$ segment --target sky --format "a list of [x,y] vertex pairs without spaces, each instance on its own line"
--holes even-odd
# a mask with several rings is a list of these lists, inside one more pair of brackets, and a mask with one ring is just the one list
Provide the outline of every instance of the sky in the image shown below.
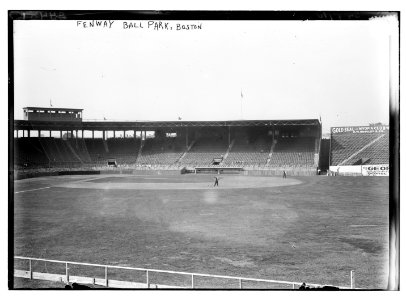
[[[83,115],[86,120],[102,119],[122,121],[151,120],[222,120],[294,119],[321,118],[323,123],[323,132],[329,132],[332,126],[360,126],[378,122],[388,123],[389,111],[389,70],[388,30],[384,21],[169,21],[168,29],[154,30],[154,24],[148,28],[148,21],[106,21],[107,27],[89,27],[89,21],[51,21],[31,20],[27,21],[14,21],[14,58],[15,88],[14,109],[15,119],[23,119],[22,108],[26,106],[64,107],[85,109]],[[202,29],[186,30],[176,30],[178,25],[200,25]],[[125,28],[124,22],[131,22],[141,28]]]

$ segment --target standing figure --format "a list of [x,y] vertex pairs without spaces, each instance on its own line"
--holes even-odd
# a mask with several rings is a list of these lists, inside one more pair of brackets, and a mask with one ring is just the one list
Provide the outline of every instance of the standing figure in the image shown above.
[[284,169],[283,174],[283,178],[286,179],[286,171]]
[[216,176],[215,178],[214,176],[215,180],[214,186],[218,186],[219,181],[219,177]]

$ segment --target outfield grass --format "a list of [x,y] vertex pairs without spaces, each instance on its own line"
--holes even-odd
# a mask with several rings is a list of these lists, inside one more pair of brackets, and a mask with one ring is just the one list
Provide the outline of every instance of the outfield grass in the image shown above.
[[[15,182],[15,190],[20,192],[14,198],[14,254],[42,258],[192,272],[338,285],[350,285],[350,270],[355,270],[356,287],[374,289],[386,289],[388,272],[388,216],[389,194],[387,177],[296,177],[301,183],[297,185],[248,188],[211,188],[213,176],[197,175],[181,175],[166,178],[162,176],[128,177],[66,176],[30,179]],[[176,189],[162,190],[140,189],[91,189],[62,187],[70,182],[95,178],[89,182],[105,185],[118,182],[132,183],[152,182],[156,184],[184,182],[200,184],[207,182],[208,189]],[[237,178],[225,175],[219,184],[223,187]],[[33,266],[39,269],[44,268],[44,263],[38,263]]]

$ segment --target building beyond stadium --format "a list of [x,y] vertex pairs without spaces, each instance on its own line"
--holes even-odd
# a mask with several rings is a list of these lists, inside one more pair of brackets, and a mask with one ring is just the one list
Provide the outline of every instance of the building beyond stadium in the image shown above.
[[389,126],[379,124],[378,126],[363,126],[341,127],[331,127],[330,164],[330,171],[343,174],[347,174],[369,176],[389,176]]

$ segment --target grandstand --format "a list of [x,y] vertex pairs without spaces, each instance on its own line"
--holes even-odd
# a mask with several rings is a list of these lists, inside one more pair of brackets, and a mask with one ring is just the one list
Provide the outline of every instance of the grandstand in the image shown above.
[[332,171],[337,172],[338,168],[343,172],[356,172],[361,169],[354,168],[354,166],[389,165],[389,126],[368,126],[364,127],[335,127],[331,129],[330,169]]
[[266,166],[272,146],[273,140],[272,136],[268,136],[266,132],[256,132],[255,135],[253,133],[249,134],[245,133],[239,135],[234,139],[229,152],[225,158],[223,164],[229,166],[237,167],[246,166]]
[[185,142],[178,138],[157,138],[155,139],[146,139],[144,142],[136,162],[138,166],[139,165],[172,165],[178,162],[182,155],[186,151]]
[[[69,121],[65,120],[49,121],[49,110],[30,108],[35,114],[35,120],[18,120],[14,121],[15,131],[15,168],[78,166],[82,168],[106,167],[108,160],[115,160],[118,166],[124,166],[136,169],[145,167],[157,169],[192,167],[230,167],[263,169],[300,168],[316,170],[318,166],[318,147],[321,134],[321,125],[319,120],[271,120],[176,122],[88,122],[76,119]],[[133,136],[125,134],[116,138],[115,131],[131,131]],[[102,139],[94,136],[95,131],[102,131]],[[113,130],[113,137],[108,138],[106,133]],[[37,132],[37,137],[32,137],[32,131]],[[91,137],[85,136],[85,132],[91,132]],[[41,121],[41,112],[46,116]],[[59,137],[55,137],[55,132],[59,132]],[[146,136],[147,131],[154,134]],[[56,112],[64,110],[55,108]],[[83,111],[70,109],[70,111]]]
[[274,149],[272,153],[269,161],[269,165],[274,166],[307,167],[311,166],[316,167],[319,165],[315,161],[315,154],[318,153],[317,144],[315,138],[282,138],[276,141]]
[[[331,128],[331,139],[321,140],[321,123],[317,120],[270,120],[179,122],[88,122],[76,119],[69,121],[65,119],[50,121],[48,116],[41,120],[41,109],[29,108],[35,112],[35,120],[15,120],[14,164],[16,169],[63,167],[98,168],[107,166],[107,160],[116,161],[113,165],[136,169],[174,169],[180,170],[185,167],[192,168],[242,168],[246,170],[309,170],[311,175],[320,169],[337,172],[338,168],[344,173],[361,173],[361,169],[353,166],[389,165],[389,126],[335,127]],[[94,132],[101,131],[102,137],[95,137]],[[108,138],[106,133],[113,130],[113,137]],[[116,139],[117,130],[125,133]],[[84,131],[91,132],[91,137],[85,136]],[[38,131],[37,137],[31,136],[33,131]],[[55,138],[55,131],[61,133]],[[133,134],[125,135],[126,130]],[[49,131],[48,136],[42,134]],[[59,112],[64,109],[54,109]],[[147,131],[153,134],[147,136]]]
[[29,164],[33,166],[46,164],[49,160],[46,155],[44,151],[43,147],[38,138],[22,138],[14,140],[14,164],[17,166],[25,165]]
[[225,154],[226,154],[228,146],[227,141],[221,138],[217,137],[203,137],[194,142],[192,146],[186,153],[184,157],[180,160],[181,164],[189,166],[198,166],[200,167],[213,165],[215,159],[223,160]]

